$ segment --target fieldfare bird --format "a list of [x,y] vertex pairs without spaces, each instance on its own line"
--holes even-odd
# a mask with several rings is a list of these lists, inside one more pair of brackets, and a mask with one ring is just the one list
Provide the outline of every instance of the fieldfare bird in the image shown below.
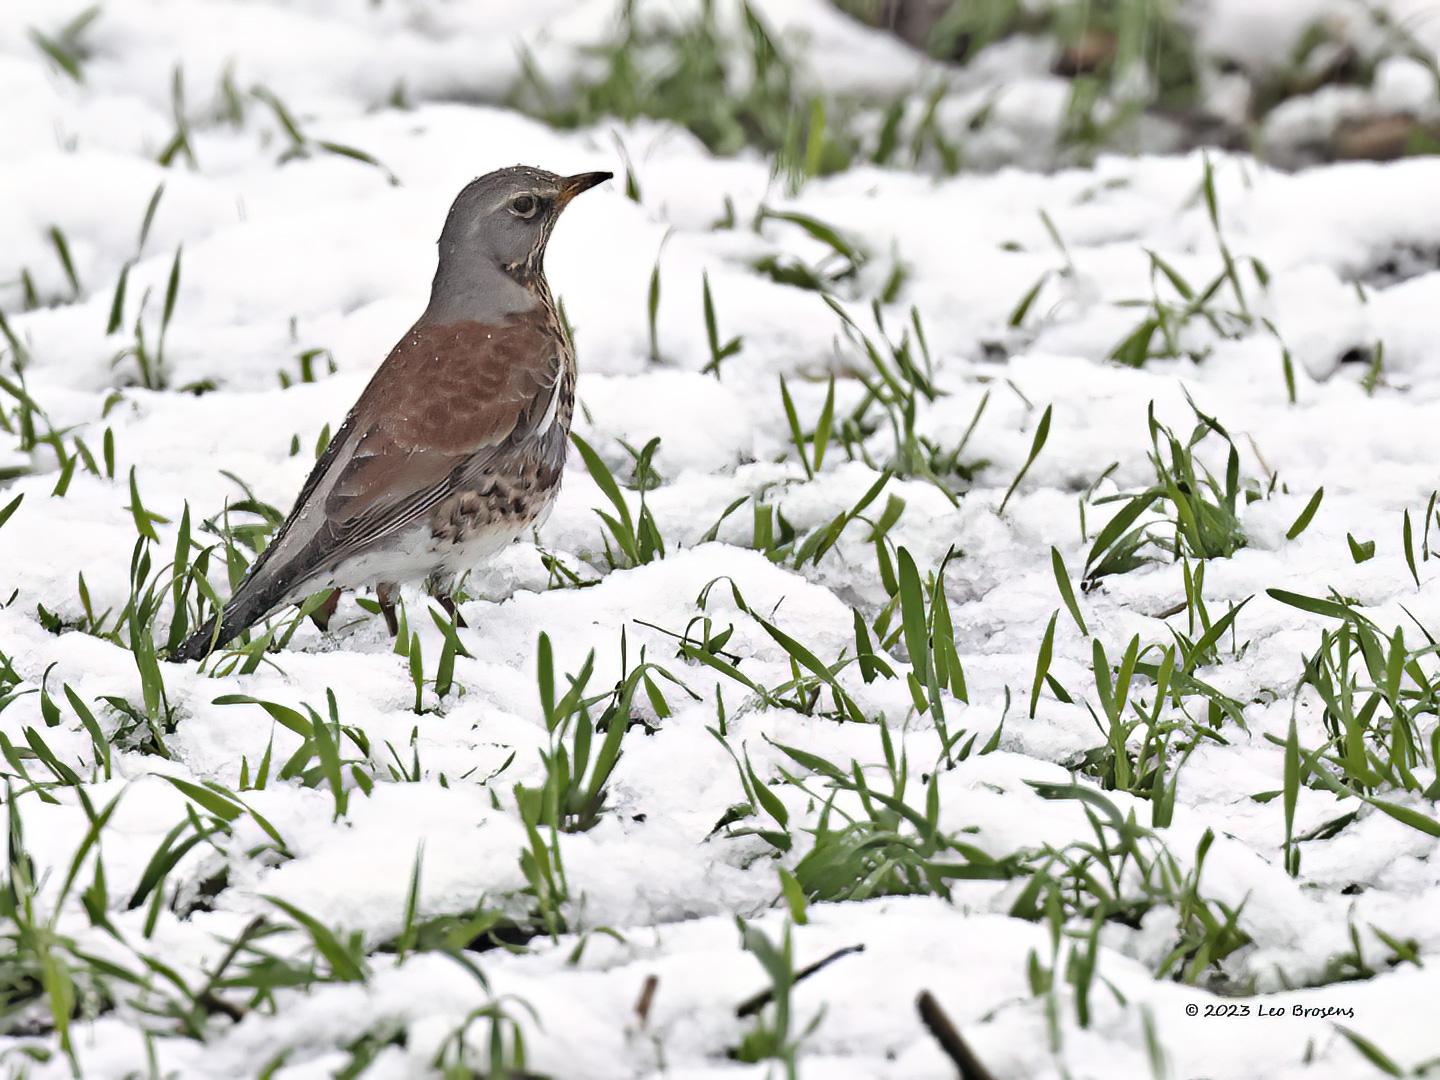
[[438,266],[428,307],[380,366],[308,477],[291,511],[221,613],[180,644],[172,659],[198,659],[278,608],[330,587],[330,610],[341,589],[373,585],[394,633],[393,596],[399,584],[426,578],[445,604],[454,578],[523,534],[548,514],[559,488],[573,412],[577,365],[543,272],[543,256],[556,219],[574,197],[612,176],[607,171],[565,176],[517,165],[487,174],[464,187],[449,210],[439,242]]

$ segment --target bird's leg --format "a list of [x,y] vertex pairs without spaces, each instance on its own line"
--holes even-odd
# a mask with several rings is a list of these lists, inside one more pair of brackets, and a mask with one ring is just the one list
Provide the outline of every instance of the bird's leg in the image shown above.
[[336,588],[331,590],[329,596],[316,610],[312,612],[310,617],[315,626],[323,633],[328,631],[330,623],[337,609],[341,593],[340,589]]
[[459,610],[452,595],[446,594],[436,598],[444,610],[457,628],[468,628],[468,624]]
[[430,595],[435,598],[457,628],[468,628],[468,625],[459,611],[454,599],[455,579],[452,575],[435,572],[427,579],[426,586]]
[[376,597],[387,626],[389,634],[393,638],[398,635],[398,622],[395,610],[394,597],[398,587],[392,583],[381,583],[376,586]]

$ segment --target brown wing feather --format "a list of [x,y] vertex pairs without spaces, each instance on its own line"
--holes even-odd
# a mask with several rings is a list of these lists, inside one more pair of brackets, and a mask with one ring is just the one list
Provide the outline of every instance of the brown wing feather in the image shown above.
[[[483,467],[485,459],[530,436],[544,417],[563,367],[563,344],[556,327],[542,311],[515,316],[498,325],[464,322],[437,326],[418,324],[398,343],[376,373],[312,473],[285,523],[255,569],[258,574],[273,551],[281,564],[269,568],[269,575],[292,586],[416,522],[451,491],[453,476]],[[293,521],[317,512],[323,515],[321,527],[300,546],[280,554]]]
[[416,327],[395,349],[360,398],[352,415],[375,418],[375,422],[357,424],[358,440],[354,454],[325,500],[325,515],[338,529],[366,517],[442,482],[456,466],[485,451],[498,448],[538,419],[536,405],[543,411],[560,371],[560,345],[547,319],[539,314],[510,320],[496,327],[470,322],[437,327]]

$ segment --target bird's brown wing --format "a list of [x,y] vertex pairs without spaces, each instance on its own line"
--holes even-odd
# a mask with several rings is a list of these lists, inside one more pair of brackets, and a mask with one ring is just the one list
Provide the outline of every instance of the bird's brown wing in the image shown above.
[[418,323],[397,345],[371,381],[307,481],[296,504],[265,556],[267,576],[289,588],[419,523],[465,477],[478,475],[488,462],[536,436],[552,419],[564,351],[558,332],[548,318],[538,313],[513,317],[498,325],[464,322],[437,326]]

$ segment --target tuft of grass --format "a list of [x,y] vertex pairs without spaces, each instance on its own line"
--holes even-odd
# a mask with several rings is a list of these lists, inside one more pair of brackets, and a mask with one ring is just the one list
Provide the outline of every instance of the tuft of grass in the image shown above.
[[347,158],[378,170],[391,186],[399,186],[399,177],[373,155],[361,149],[329,140],[312,138],[304,132],[298,119],[285,103],[269,87],[257,86],[250,91],[251,97],[268,108],[286,144],[277,161],[282,165],[290,161],[326,154]]
[[[1177,559],[1187,556],[1198,559],[1228,558],[1247,543],[1240,517],[1242,500],[1247,503],[1261,497],[1259,489],[1242,483],[1238,450],[1227,430],[1214,418],[1203,413],[1191,402],[1197,423],[1184,441],[1157,420],[1152,402],[1147,416],[1151,440],[1150,458],[1157,482],[1139,493],[1098,499],[1095,503],[1121,502],[1120,509],[1098,533],[1086,561],[1085,583],[1090,586],[1105,576],[1129,571],[1151,559],[1146,549],[1155,548]],[[1226,450],[1224,478],[1217,478],[1197,457],[1196,450],[1208,440],[1218,441]],[[1161,511],[1168,536],[1154,523],[1140,523],[1143,514],[1153,509]]]
[[[338,367],[329,349],[321,348],[308,348],[296,354],[295,359],[297,371],[293,375],[288,371],[282,369],[277,373],[280,385],[284,390],[298,385],[318,382],[325,375],[333,375],[338,371]],[[320,369],[323,364],[323,375]]]
[[[508,1007],[510,1003],[518,1004],[529,1015],[532,1022],[538,1022],[538,1016],[532,1006],[520,999],[506,996],[491,1001],[470,1011],[460,1025],[442,1041],[431,1062],[432,1068],[445,1077],[479,1076],[524,1078],[538,1075],[527,1069],[527,1053],[523,1027]],[[483,1042],[485,1053],[477,1054],[471,1050],[472,1042],[479,1042],[468,1033],[476,1024],[483,1024],[486,1033]]]
[[[646,479],[639,483],[639,513],[633,515],[619,482],[602,457],[578,434],[572,433],[571,438],[589,473],[611,506],[610,510],[595,509],[606,529],[602,538],[605,562],[610,569],[635,567],[663,558],[666,552],[665,541],[645,499],[647,488],[652,486]],[[635,462],[637,476],[651,478],[655,476],[651,463],[660,440],[654,439],[639,453],[631,452]]]
[[[1174,919],[1173,944],[1157,965],[1156,976],[1195,985],[1209,979],[1224,980],[1223,960],[1251,942],[1240,922],[1244,904],[1234,907],[1206,897],[1201,889],[1205,861],[1215,836],[1206,830],[1187,869],[1152,831],[1138,824],[1133,811],[1123,815],[1112,800],[1085,784],[1030,783],[1042,798],[1078,803],[1094,836],[1057,849],[1049,845],[1032,854],[1029,879],[1011,904],[1010,915],[1047,923],[1051,928],[1052,964],[1048,971],[1033,952],[1030,961],[1031,992],[1048,998],[1053,1040],[1056,1036],[1055,1015],[1059,977],[1070,983],[1077,1024],[1088,1028],[1092,1016],[1090,997],[1095,988],[1099,932],[1108,921],[1135,928],[1152,911],[1165,911]],[[1060,963],[1061,952],[1068,952],[1068,963]]]
[[[765,255],[750,263],[756,271],[779,283],[827,294],[846,282],[854,279],[870,260],[869,255],[857,242],[845,236],[842,231],[812,216],[792,211],[776,211],[762,205],[757,212],[754,223],[757,233],[768,220],[793,224],[828,249],[827,253],[811,266],[790,255]],[[897,285],[886,287],[886,291],[899,291]]]
[[[829,380],[827,395],[819,416],[814,426],[808,433],[803,430],[783,373],[779,378],[782,401],[794,449],[808,479],[813,479],[822,467],[834,422],[835,396],[835,380],[833,374]],[[806,443],[810,444],[811,450],[807,454]]]
[[48,235],[70,288],[70,300],[78,299],[82,292],[82,287],[65,233],[59,226],[53,225],[48,230]]
[[944,584],[944,570],[956,552],[950,551],[935,570],[928,584],[923,584],[912,555],[903,546],[897,550],[897,592],[900,614],[900,631],[912,670],[906,678],[916,713],[929,716],[939,733],[944,757],[949,762],[952,747],[959,736],[950,737],[947,727],[943,691],[947,691],[955,701],[968,704],[969,699],[964,672],[955,642],[954,631]]
[[157,157],[157,163],[167,168],[182,157],[192,170],[199,168],[192,141],[190,121],[186,109],[183,67],[177,63],[172,72],[171,87],[171,109],[175,131]]
[[818,755],[789,746],[775,744],[791,761],[815,775],[825,787],[813,792],[803,779],[782,772],[786,781],[812,797],[822,807],[816,823],[810,830],[814,843],[795,866],[794,876],[808,899],[816,901],[855,900],[884,895],[931,894],[949,898],[952,884],[977,880],[1008,880],[1020,873],[1020,866],[1011,856],[997,857],[940,828],[940,800],[937,775],[932,771],[923,781],[923,803],[908,802],[909,764],[903,748],[897,752],[887,726],[878,724],[883,753],[882,772],[888,791],[870,782],[857,761],[844,768]]
[[527,884],[522,893],[532,900],[530,916],[539,931],[547,934],[554,940],[568,929],[566,911],[571,899],[560,846],[558,825],[551,821],[543,835],[539,814],[545,810],[545,802],[530,797],[518,783],[513,791],[528,843],[520,850],[519,865]]
[[91,27],[101,14],[101,6],[95,5],[80,11],[51,35],[35,29],[28,31],[31,41],[56,69],[78,84],[84,84],[84,65],[92,55],[91,47],[85,39]]
[[10,1014],[33,1008],[41,1029],[53,1033],[59,1048],[77,1077],[81,1072],[70,1030],[81,1001],[108,1003],[114,1000],[110,979],[71,936],[61,932],[59,925],[63,902],[72,894],[81,868],[120,801],[118,795],[98,813],[82,790],[79,795],[90,820],[90,828],[71,860],[56,901],[42,903],[36,862],[26,844],[21,811],[7,780],[5,798],[8,813],[4,875],[0,882],[0,941],[5,942],[7,990],[1,1007]]
[[[1180,769],[1203,738],[1216,738],[1208,729],[1194,729],[1182,712],[1172,716],[1167,710],[1173,697],[1183,700],[1176,678],[1177,664],[1174,646],[1161,650],[1149,677],[1137,683],[1143,653],[1138,635],[1131,639],[1117,664],[1112,665],[1100,640],[1092,639],[1092,667],[1100,709],[1098,715],[1087,699],[1086,706],[1106,742],[1069,763],[1077,771],[1098,781],[1103,790],[1123,790],[1151,802],[1151,824],[1155,827],[1166,827],[1173,821]],[[1148,703],[1142,697],[1147,682],[1152,696]]]
[[[278,780],[298,779],[304,787],[327,789],[331,795],[334,821],[343,818],[347,813],[352,787],[367,795],[374,788],[374,779],[369,740],[362,730],[340,723],[338,707],[333,690],[327,690],[327,716],[323,717],[311,706],[302,703],[303,712],[292,707],[242,694],[225,694],[214,699],[214,704],[258,706],[276,723],[300,736],[301,744],[281,766],[276,774]],[[344,757],[344,744],[347,740],[358,752],[358,756]]]
[[[622,677],[611,690],[586,696],[595,663],[592,650],[576,675],[567,676],[568,686],[561,694],[555,684],[553,650],[548,634],[541,634],[536,648],[541,704],[552,747],[541,754],[546,777],[538,788],[515,787],[523,819],[536,825],[568,832],[588,831],[598,824],[605,809],[609,781],[621,757],[624,737],[632,725],[648,726],[631,712],[642,689],[657,720],[667,719],[671,711],[659,684],[661,680],[682,686],[664,667],[645,661],[643,650],[638,665],[628,668],[624,636],[621,641]],[[592,708],[603,705],[598,716],[592,715]]]
[[662,363],[664,359],[659,343],[658,318],[661,295],[661,259],[673,230],[667,230],[658,248],[647,291],[647,324],[650,362],[654,364]]
[[[1205,156],[1199,192],[1219,251],[1221,267],[1207,283],[1197,287],[1159,254],[1148,250],[1152,293],[1151,299],[1124,301],[1120,306],[1146,309],[1146,317],[1109,352],[1109,359],[1126,366],[1140,367],[1153,358],[1171,359],[1185,356],[1196,363],[1208,356],[1213,339],[1237,339],[1260,325],[1280,340],[1274,325],[1256,317],[1250,305],[1245,278],[1251,278],[1259,292],[1268,289],[1270,274],[1264,263],[1254,256],[1236,256],[1225,239],[1212,162]],[[1294,365],[1281,341],[1288,396],[1295,401]],[[1179,300],[1162,298],[1160,285],[1162,279]]]
[[1440,758],[1440,734],[1433,725],[1440,712],[1440,673],[1435,664],[1435,640],[1421,624],[1425,645],[1411,649],[1400,626],[1387,634],[1347,602],[1270,589],[1270,598],[1299,610],[1339,621],[1338,627],[1322,629],[1317,648],[1307,658],[1296,692],[1311,691],[1320,700],[1326,740],[1313,750],[1301,745],[1293,725],[1285,740],[1266,736],[1284,748],[1286,762],[1284,788],[1286,867],[1298,874],[1300,841],[1293,833],[1294,809],[1301,786],[1357,798],[1382,813],[1429,836],[1440,836],[1440,818],[1417,807],[1440,800],[1440,782],[1427,778]]
[[707,273],[702,275],[702,306],[709,352],[709,359],[702,369],[703,374],[712,374],[719,380],[722,366],[726,360],[740,352],[743,346],[743,340],[739,335],[723,341],[718,329],[718,319]]
[[788,1080],[795,1080],[799,1075],[799,1054],[801,1045],[819,1026],[823,1018],[823,1009],[801,1026],[796,1026],[792,994],[797,978],[791,929],[787,923],[778,944],[772,941],[760,930],[737,917],[736,922],[741,935],[741,947],[756,958],[771,983],[763,1005],[755,1011],[756,1022],[729,1055],[737,1061],[752,1063],[767,1061],[778,1061]]
[[997,510],[998,514],[1003,514],[1006,506],[1026,474],[1043,449],[1047,441],[1050,429],[1053,406],[1048,404],[1037,426],[1028,455],[1016,476],[1006,491]]
[[[165,341],[177,304],[181,280],[183,246],[177,248],[172,261],[163,298],[158,329],[152,346],[143,321],[149,298],[148,290],[142,298],[132,329],[132,343],[115,354],[111,361],[111,367],[115,368],[127,360],[134,359],[138,384],[146,389],[163,390],[169,386],[169,376],[165,362]],[[122,270],[111,309],[108,332],[118,329],[120,314],[123,310],[125,284],[128,273],[128,264]]]
[[[63,464],[69,456],[63,442],[68,429],[57,429],[50,420],[44,408],[31,394],[26,383],[23,364],[16,355],[12,360],[13,379],[0,374],[0,421],[0,430],[16,437],[15,449],[27,455],[41,446],[49,446]],[[0,480],[12,478],[30,471],[25,465],[0,472]],[[13,410],[5,407],[4,401],[7,397],[14,402]]]
[[[903,742],[898,747],[887,725],[877,722],[883,757],[879,766],[841,765],[813,752],[778,743],[771,744],[790,761],[779,770],[780,786],[820,812],[814,824],[804,828],[812,840],[792,871],[782,874],[783,890],[791,909],[803,911],[804,902],[858,900],[883,895],[934,894],[949,897],[952,883],[969,880],[1013,878],[1020,866],[1010,857],[997,858],[941,829],[938,778],[934,771],[921,778],[923,799],[912,802],[912,774]],[[714,829],[732,837],[755,836],[780,855],[798,847],[797,827],[785,800],[760,777],[746,752],[735,753],[722,726],[709,729],[734,761],[745,801],[732,807]],[[878,674],[895,677],[888,664],[871,655]],[[954,755],[963,761],[972,751],[974,737]],[[998,740],[994,736],[980,753],[993,751]],[[953,738],[946,741],[943,752],[948,760]],[[880,783],[870,780],[871,772],[880,773]]]
[[[966,430],[956,445],[944,446],[920,431],[921,413],[944,393],[935,385],[933,365],[918,309],[911,307],[908,321],[897,340],[888,333],[879,301],[870,306],[879,341],[861,329],[852,316],[829,294],[822,296],[841,321],[842,333],[849,344],[853,366],[846,373],[856,378],[867,392],[848,414],[841,416],[833,431],[848,457],[899,476],[924,479],[936,486],[953,504],[987,462],[965,462],[966,447],[989,401],[988,392],[982,396]],[[878,434],[886,429],[890,435],[887,453]]]

